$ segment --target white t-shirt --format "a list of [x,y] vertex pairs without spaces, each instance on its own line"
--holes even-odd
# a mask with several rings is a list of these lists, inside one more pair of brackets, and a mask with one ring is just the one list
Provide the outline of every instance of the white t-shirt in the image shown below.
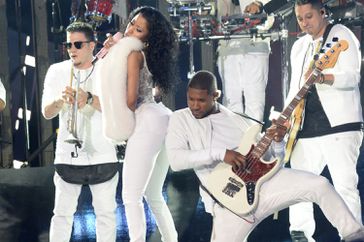
[[[69,137],[69,133],[67,129],[67,122],[69,118],[69,105],[65,104],[59,114],[59,129],[57,138],[55,164],[90,165],[117,162],[115,148],[111,143],[107,141],[102,132],[102,121],[100,112],[87,105],[82,109],[78,111],[77,118],[77,131],[78,135],[83,142],[81,149],[78,149],[78,158],[72,158],[70,153],[75,151],[74,145],[65,142]],[[45,78],[42,100],[42,111],[44,112],[45,107],[61,96],[65,87],[70,85],[72,61],[69,60],[51,65]],[[74,76],[72,79],[74,84],[76,79],[80,80],[80,87],[85,91],[89,91],[93,94],[100,96],[96,87],[95,71],[90,68],[86,70],[80,70],[74,69]]]

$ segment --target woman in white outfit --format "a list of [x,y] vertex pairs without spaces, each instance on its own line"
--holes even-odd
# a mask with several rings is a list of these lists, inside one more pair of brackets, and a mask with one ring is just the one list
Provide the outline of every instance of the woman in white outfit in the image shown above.
[[[125,154],[122,177],[122,197],[125,209],[129,232],[130,241],[146,241],[146,224],[143,203],[144,196],[155,217],[157,225],[161,233],[163,241],[173,242],[177,240],[177,234],[171,214],[162,195],[162,188],[168,169],[168,162],[156,159],[163,146],[169,119],[171,111],[162,104],[154,101],[152,90],[155,86],[162,93],[169,91],[175,78],[177,42],[176,36],[171,25],[160,12],[151,7],[141,7],[134,10],[130,15],[130,20],[123,37],[117,44],[110,37],[104,44],[106,48],[113,46],[106,58],[111,60],[113,69],[103,71],[103,75],[109,75],[116,70],[114,65],[115,61],[123,62],[121,54],[116,56],[115,52],[122,53],[126,48],[131,50],[125,55],[126,61],[125,70],[121,73],[122,77],[126,72],[126,96],[127,112],[132,111],[135,122],[131,134],[128,138]],[[107,111],[121,108],[117,105],[118,99],[110,101],[110,107],[106,107],[110,96],[105,93],[104,100],[101,96],[101,103]],[[119,121],[112,111],[110,117],[106,114],[104,121],[107,125],[114,121],[118,122],[121,127],[126,122],[124,116]],[[109,85],[110,93],[113,92],[114,85]],[[103,82],[108,80],[103,76]]]

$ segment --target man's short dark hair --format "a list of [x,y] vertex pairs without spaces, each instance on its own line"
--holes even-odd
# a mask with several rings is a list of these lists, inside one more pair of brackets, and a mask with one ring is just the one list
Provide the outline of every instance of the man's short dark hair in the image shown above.
[[90,24],[84,22],[76,21],[75,21],[66,28],[66,31],[70,33],[78,32],[86,34],[85,35],[85,36],[88,41],[95,41],[93,28],[92,27]]
[[199,71],[196,73],[194,75],[191,79],[188,84],[188,88],[193,88],[203,90],[207,90],[208,94],[212,94],[217,91],[217,83],[216,76],[212,73],[208,71],[202,70],[203,71]]
[[295,2],[295,6],[303,6],[301,5],[311,4],[313,8],[317,9],[318,10],[322,9],[324,7],[322,1],[320,0],[296,0]]

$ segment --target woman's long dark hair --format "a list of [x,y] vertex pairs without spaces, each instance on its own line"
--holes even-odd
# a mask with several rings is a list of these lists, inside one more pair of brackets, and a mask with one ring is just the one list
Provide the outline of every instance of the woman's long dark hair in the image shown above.
[[146,55],[147,65],[153,76],[153,84],[157,87],[164,93],[166,93],[172,89],[177,81],[178,72],[177,69],[177,60],[178,46],[177,37],[170,22],[157,10],[155,8],[147,6],[143,6],[132,11],[129,17],[129,22],[138,14],[140,14],[147,20],[148,24],[149,35],[147,41],[147,46],[144,51]]

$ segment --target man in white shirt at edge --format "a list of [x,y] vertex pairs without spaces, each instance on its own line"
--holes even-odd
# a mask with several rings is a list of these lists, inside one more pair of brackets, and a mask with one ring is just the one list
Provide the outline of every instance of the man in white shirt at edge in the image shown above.
[[0,78],[0,112],[4,110],[6,105],[6,91],[3,84],[2,83]]

